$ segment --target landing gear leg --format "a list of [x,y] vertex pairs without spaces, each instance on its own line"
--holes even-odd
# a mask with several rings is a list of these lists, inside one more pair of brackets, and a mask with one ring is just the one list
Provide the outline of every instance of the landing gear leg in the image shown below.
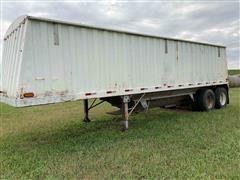
[[90,120],[88,114],[89,110],[88,105],[88,101],[86,98],[84,101],[84,120],[82,121],[86,122],[90,122]]
[[128,116],[129,118],[128,110],[129,96],[125,96],[123,97],[122,106],[122,111],[123,125],[123,131],[127,130],[128,128]]

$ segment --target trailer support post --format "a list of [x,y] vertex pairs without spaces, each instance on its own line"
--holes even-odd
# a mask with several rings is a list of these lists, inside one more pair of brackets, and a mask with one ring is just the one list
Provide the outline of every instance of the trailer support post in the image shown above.
[[89,115],[88,117],[89,112],[88,114],[89,110],[88,105],[88,101],[86,98],[84,101],[84,120],[82,121],[86,122],[90,122]]
[[122,107],[122,116],[124,124],[123,129],[123,130],[127,130],[128,128],[128,116],[129,118],[128,110],[128,105],[130,98],[129,100],[129,96],[123,96]]

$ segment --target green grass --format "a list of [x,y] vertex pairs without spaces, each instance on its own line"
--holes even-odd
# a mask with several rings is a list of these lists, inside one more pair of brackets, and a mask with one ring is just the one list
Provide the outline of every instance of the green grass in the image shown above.
[[240,69],[237,69],[233,70],[228,70],[229,75],[233,75],[240,74]]
[[93,122],[86,124],[82,124],[82,102],[72,102],[59,104],[25,108],[15,108],[1,104],[0,145],[0,179],[7,179],[77,179],[144,179],[175,178],[184,179],[188,178],[209,179],[222,178],[231,179],[240,179],[240,88],[232,88],[230,92],[231,101],[227,108],[205,112],[178,111],[155,108],[146,113],[131,116],[129,123],[130,129],[122,133],[117,123],[122,118],[114,116],[106,115],[105,112],[112,109],[107,103],[91,112]]

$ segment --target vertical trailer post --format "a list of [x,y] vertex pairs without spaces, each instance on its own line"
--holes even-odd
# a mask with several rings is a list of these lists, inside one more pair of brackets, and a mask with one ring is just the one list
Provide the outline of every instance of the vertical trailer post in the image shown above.
[[127,130],[128,128],[128,119],[129,115],[128,112],[128,108],[129,96],[123,96],[122,107],[122,116],[124,124],[123,129],[123,130]]
[[89,110],[88,105],[88,101],[86,98],[84,101],[84,120],[82,121],[86,122],[90,122],[90,120],[88,114]]

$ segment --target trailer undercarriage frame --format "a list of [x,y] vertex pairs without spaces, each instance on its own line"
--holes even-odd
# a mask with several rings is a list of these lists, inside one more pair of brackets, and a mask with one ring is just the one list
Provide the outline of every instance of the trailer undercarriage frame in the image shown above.
[[[196,95],[199,90],[203,90],[205,88],[190,88],[192,89],[187,89],[172,91],[165,91],[167,92],[162,91],[155,93],[146,93],[131,95],[125,95],[121,96],[121,104],[119,107],[121,111],[123,123],[123,130],[127,130],[129,126],[128,123],[129,118],[132,113],[133,113],[135,109],[140,106],[143,110],[147,111],[150,107],[150,102],[154,103],[156,104],[152,106],[154,107],[162,107],[164,103],[169,104],[167,103],[171,103],[171,99],[180,98],[180,99],[185,97],[193,103],[195,103],[196,99]],[[89,111],[93,108],[101,104],[107,100],[102,100],[96,103],[97,99],[94,99],[89,108],[88,105],[88,99],[84,99],[84,122],[90,122],[89,115]],[[213,90],[219,87],[224,87],[228,92],[228,86],[214,86],[212,87],[208,87],[208,89],[212,89]],[[130,105],[132,101],[134,101],[134,105],[132,106]],[[229,103],[229,99],[227,96],[227,104]]]

